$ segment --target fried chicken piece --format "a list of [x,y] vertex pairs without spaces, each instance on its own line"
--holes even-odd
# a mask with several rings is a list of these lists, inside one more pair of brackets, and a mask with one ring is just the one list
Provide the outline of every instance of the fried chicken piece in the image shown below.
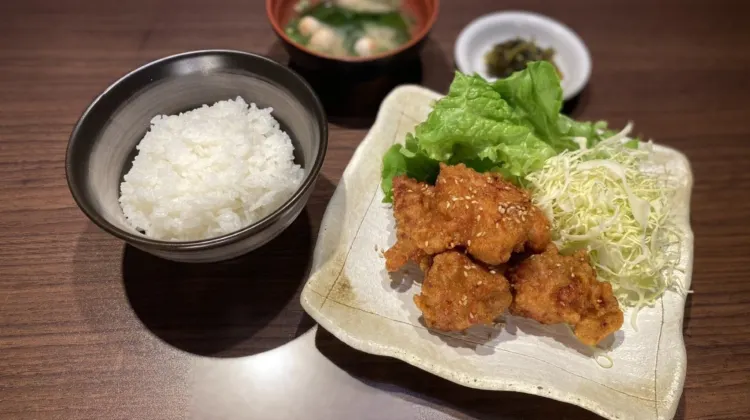
[[405,176],[395,177],[393,181],[394,213],[397,225],[397,243],[385,253],[388,271],[396,271],[409,260],[420,262],[427,256],[437,254],[457,247],[464,248],[476,259],[487,264],[495,265],[507,262],[513,252],[542,252],[550,240],[549,222],[540,210],[532,204],[529,194],[506,181],[496,174],[480,174],[462,164],[451,166],[441,164],[438,178],[434,187],[416,181]]
[[448,251],[435,256],[432,265],[426,272],[420,295],[414,296],[414,302],[423,314],[424,320],[428,327],[444,331],[462,331],[475,324],[490,324],[509,307],[512,300],[509,283],[500,272],[490,271],[474,262],[462,252]]
[[580,341],[588,345],[595,345],[611,333],[620,329],[623,323],[623,314],[608,282],[598,282],[594,270],[588,261],[587,251],[581,250],[570,256],[562,256],[554,245],[550,245],[544,253],[531,256],[508,271],[508,277],[512,286],[514,297],[510,310],[511,314],[517,315],[533,319],[543,324],[552,324],[565,323],[572,326],[575,334]]
[[[394,208],[394,214],[397,225],[397,243],[384,253],[386,260],[386,269],[390,272],[397,271],[410,260],[417,262],[421,265],[424,272],[429,265],[429,254],[415,242],[415,238],[410,235],[411,230],[407,227],[413,227],[420,233],[416,237],[426,236],[423,231],[429,224],[425,217],[437,214],[433,208],[434,200],[434,192],[432,187],[405,176],[393,178]],[[430,244],[425,242],[425,246]]]
[[504,180],[500,174],[481,174],[463,165],[449,166],[441,164],[441,171],[436,184],[435,195],[439,204],[437,208],[458,206],[451,214],[464,228],[462,245],[466,246],[468,252],[477,259],[487,264],[495,265],[507,262],[513,252],[542,252],[550,241],[550,225],[541,210],[532,203],[529,193]]

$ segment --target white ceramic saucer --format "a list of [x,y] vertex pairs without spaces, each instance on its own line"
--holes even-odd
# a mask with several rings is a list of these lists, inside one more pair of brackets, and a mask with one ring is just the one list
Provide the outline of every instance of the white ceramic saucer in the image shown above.
[[587,48],[579,36],[568,27],[561,23],[545,16],[529,12],[511,11],[485,15],[475,20],[462,30],[457,40],[454,53],[457,66],[461,72],[469,74],[476,73],[489,80],[493,80],[486,71],[484,56],[495,44],[518,37],[533,41],[541,47],[552,47],[555,51],[554,62],[562,74],[563,99],[567,100],[577,95],[587,83],[591,73],[591,58]]

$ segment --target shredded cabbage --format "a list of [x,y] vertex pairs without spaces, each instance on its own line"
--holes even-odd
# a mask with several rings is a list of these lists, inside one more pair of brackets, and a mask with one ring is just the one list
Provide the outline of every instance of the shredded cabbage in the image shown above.
[[552,224],[553,238],[562,253],[583,248],[588,250],[600,280],[611,283],[615,294],[621,304],[635,308],[632,321],[635,328],[635,318],[639,309],[652,303],[670,288],[680,289],[680,285],[674,283],[676,266],[679,259],[680,232],[673,221],[670,204],[675,190],[665,169],[655,168],[650,157],[652,150],[652,143],[641,143],[636,148],[627,136],[633,126],[629,123],[623,130],[591,148],[586,148],[585,142],[580,142],[581,149],[562,153],[547,160],[541,169],[526,176],[526,186],[532,191],[536,204],[545,212]]

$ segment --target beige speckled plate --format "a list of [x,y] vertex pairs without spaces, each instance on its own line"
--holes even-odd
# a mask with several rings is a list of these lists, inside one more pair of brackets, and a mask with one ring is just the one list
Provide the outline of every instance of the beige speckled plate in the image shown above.
[[[508,316],[504,326],[475,328],[464,335],[439,334],[428,330],[419,322],[419,312],[411,300],[420,288],[418,267],[399,277],[387,274],[381,252],[395,242],[394,223],[390,206],[382,203],[380,184],[381,157],[393,143],[403,141],[405,134],[425,118],[438,94],[417,86],[405,86],[394,90],[383,102],[375,124],[354,155],[327,209],[315,250],[312,274],[303,291],[301,300],[306,311],[322,326],[348,345],[365,352],[394,357],[459,384],[480,389],[524,392],[575,404],[611,419],[667,419],[673,417],[682,391],[686,368],[686,357],[682,334],[684,295],[669,291],[655,305],[640,312],[635,332],[626,311],[626,324],[608,343],[613,366],[602,368],[589,349],[577,343],[565,326],[543,327],[531,321]],[[686,289],[690,287],[693,253],[693,237],[689,225],[689,209],[692,175],[687,159],[675,150],[657,145],[657,155],[681,186],[675,205],[685,237],[681,250],[681,266],[685,274],[678,279]]]

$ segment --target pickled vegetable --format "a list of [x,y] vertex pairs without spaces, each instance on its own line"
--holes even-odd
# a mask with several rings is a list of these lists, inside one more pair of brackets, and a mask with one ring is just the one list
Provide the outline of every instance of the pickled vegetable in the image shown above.
[[[509,77],[513,72],[524,70],[528,63],[536,61],[548,61],[554,65],[553,59],[555,52],[552,48],[541,48],[533,42],[517,38],[495,45],[485,56],[485,61],[488,73],[491,77],[504,78]],[[555,67],[559,76],[562,77],[558,68]]]

